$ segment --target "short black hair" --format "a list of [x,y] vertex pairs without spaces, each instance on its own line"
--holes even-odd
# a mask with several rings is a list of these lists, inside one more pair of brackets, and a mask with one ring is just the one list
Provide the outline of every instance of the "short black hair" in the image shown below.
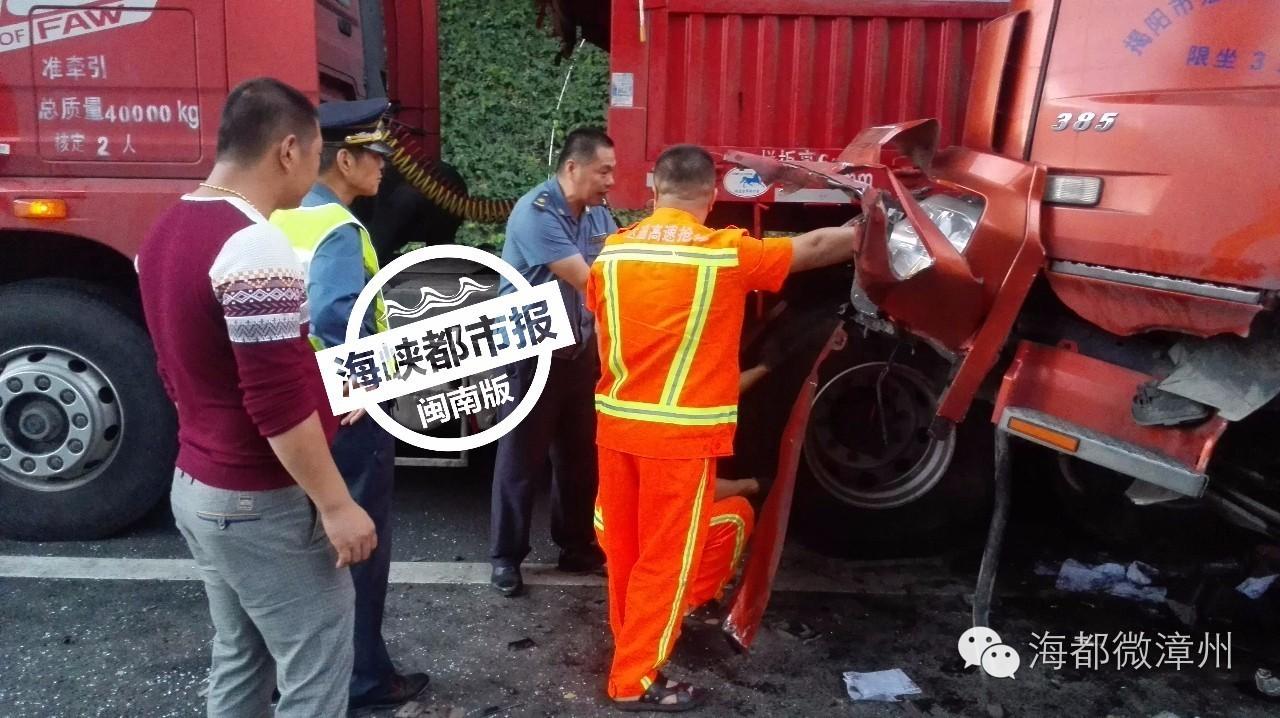
[[562,148],[557,159],[556,168],[557,172],[563,169],[568,160],[572,159],[581,163],[586,163],[594,160],[598,151],[602,147],[613,148],[614,144],[613,140],[601,129],[594,127],[583,127],[571,131],[566,137]]
[[320,163],[319,168],[319,173],[325,173],[336,164],[338,153],[344,148],[340,145],[326,143],[322,146]]
[[360,146],[355,146],[336,143],[329,143],[327,142],[322,145],[319,172],[322,174],[328,171],[336,164],[339,153],[344,150],[357,159],[364,153],[376,154],[373,151]]
[[715,162],[709,152],[699,146],[690,144],[682,144],[672,146],[663,151],[656,162],[654,170],[654,186],[659,194],[674,195],[682,199],[693,200],[700,199],[715,191],[716,177]]
[[290,134],[297,135],[301,140],[310,141],[318,132],[316,108],[304,94],[289,85],[270,77],[261,77],[244,81],[233,89],[228,96],[222,112],[217,141],[217,160],[249,164],[261,158],[271,146]]

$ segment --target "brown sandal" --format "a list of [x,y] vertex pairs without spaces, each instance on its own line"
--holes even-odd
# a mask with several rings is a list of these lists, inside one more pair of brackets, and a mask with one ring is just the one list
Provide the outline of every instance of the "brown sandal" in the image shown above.
[[[630,701],[613,700],[614,706],[621,711],[634,712],[685,712],[699,707],[705,702],[705,692],[689,684],[669,681],[662,674],[658,674],[657,678],[638,700]],[[675,701],[669,701],[674,695]]]

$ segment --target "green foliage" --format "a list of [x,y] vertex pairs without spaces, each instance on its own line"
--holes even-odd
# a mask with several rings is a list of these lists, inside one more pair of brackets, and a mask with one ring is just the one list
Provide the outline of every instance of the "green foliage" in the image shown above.
[[[604,126],[608,95],[608,54],[588,44],[575,53],[573,73],[558,115],[555,106],[571,61],[556,62],[559,43],[536,25],[533,0],[439,0],[442,151],[443,159],[457,167],[467,182],[471,195],[490,198],[517,198],[550,174],[546,158],[553,121],[557,120],[556,151],[566,131],[582,125]],[[469,245],[501,248],[504,226],[467,223],[460,229],[458,241]]]

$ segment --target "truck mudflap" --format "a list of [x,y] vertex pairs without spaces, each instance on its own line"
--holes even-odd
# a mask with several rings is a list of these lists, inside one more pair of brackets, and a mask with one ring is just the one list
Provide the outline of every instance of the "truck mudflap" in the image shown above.
[[793,405],[782,436],[776,476],[757,520],[748,555],[740,580],[730,602],[730,609],[722,627],[730,639],[741,650],[748,650],[754,641],[770,598],[788,528],[798,468],[813,401],[817,390],[819,369],[831,352],[843,349],[849,337],[841,326],[837,326],[815,361]]

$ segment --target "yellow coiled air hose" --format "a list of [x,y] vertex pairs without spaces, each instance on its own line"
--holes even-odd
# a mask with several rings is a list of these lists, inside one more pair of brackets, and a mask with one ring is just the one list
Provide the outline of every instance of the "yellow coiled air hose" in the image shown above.
[[405,126],[392,123],[386,143],[394,151],[388,160],[408,183],[436,205],[458,218],[479,223],[498,223],[506,220],[515,204],[515,199],[501,200],[474,198],[461,189],[453,186],[438,174],[438,164],[427,155],[410,135]]

